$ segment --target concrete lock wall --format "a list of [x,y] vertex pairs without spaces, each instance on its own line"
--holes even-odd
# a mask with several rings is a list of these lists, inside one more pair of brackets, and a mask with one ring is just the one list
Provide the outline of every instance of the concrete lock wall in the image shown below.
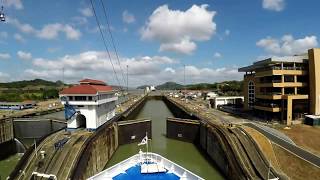
[[66,122],[53,120],[49,119],[40,119],[22,118],[18,118],[13,120],[13,128],[15,137],[23,142],[26,140],[40,139],[40,138],[45,136],[51,133],[64,128],[66,127]]
[[96,135],[92,136],[87,141],[87,143],[76,165],[72,174],[72,178],[70,179],[75,179],[84,180],[102,171],[108,161],[116,150],[118,146],[118,127],[117,123],[113,122],[108,124],[104,127],[99,129],[96,133]]
[[206,149],[205,149],[210,158],[214,161],[219,168],[225,175],[228,174],[228,167],[226,155],[222,148],[222,145],[220,141],[218,136],[214,133],[213,129],[209,128],[206,128],[206,133],[201,135],[205,136],[206,137],[201,137],[199,138],[204,138],[207,140],[206,143]]
[[148,135],[148,138],[152,138],[152,131],[151,124],[151,120],[146,119],[142,119],[140,120],[131,120],[118,122],[119,134],[119,145],[127,144],[136,142],[140,142],[146,135],[146,131]]
[[180,140],[194,143],[198,142],[199,138],[199,121],[195,120],[184,119],[176,118],[167,118],[166,125],[166,134],[168,138],[171,138]]
[[176,104],[172,101],[168,99],[166,98],[168,97],[163,97],[162,99],[165,103],[171,112],[175,117],[180,117],[178,118],[186,119],[199,120],[199,118],[195,116],[191,113],[190,113],[181,106],[178,104]]
[[12,119],[3,119],[1,120],[0,121],[0,144],[1,144],[8,141],[12,140],[14,138],[13,129]]

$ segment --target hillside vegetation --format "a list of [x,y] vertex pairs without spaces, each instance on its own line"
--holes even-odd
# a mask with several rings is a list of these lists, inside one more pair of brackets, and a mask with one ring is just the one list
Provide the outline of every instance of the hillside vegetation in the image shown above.
[[15,102],[19,102],[27,100],[43,100],[55,98],[58,98],[58,94],[60,90],[64,87],[64,84],[60,81],[55,82],[43,80],[41,79],[37,79],[33,80],[29,80],[19,81],[4,83],[0,83],[0,101]]
[[[181,90],[185,89],[190,90],[198,90],[215,91],[219,93],[221,95],[241,95],[242,93],[242,86],[243,82],[241,81],[222,81],[224,82],[210,83],[203,83],[193,84],[189,84],[185,86],[174,82],[167,82],[157,86],[156,87],[157,90]],[[137,89],[143,89],[150,85],[144,85],[142,86],[137,87]]]

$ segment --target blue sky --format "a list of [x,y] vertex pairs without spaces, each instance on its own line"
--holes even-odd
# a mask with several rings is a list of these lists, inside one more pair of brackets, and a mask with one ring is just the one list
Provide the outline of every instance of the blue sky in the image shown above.
[[108,16],[120,61],[119,65],[108,34],[106,22],[100,0],[93,0],[95,9],[103,30],[111,56],[119,81],[116,80],[110,61],[104,47],[89,0],[78,1],[74,0],[6,0],[0,1],[4,6],[4,10],[8,20],[4,23],[0,23],[0,82],[28,79],[41,78],[51,80],[61,80],[63,68],[65,81],[73,83],[82,78],[95,78],[103,80],[110,84],[125,84],[121,69],[125,72],[127,64],[129,68],[129,85],[134,86],[146,84],[157,84],[169,81],[183,82],[183,66],[186,65],[186,75],[187,83],[210,82],[242,79],[242,74],[237,72],[238,67],[248,65],[261,58],[272,56],[284,56],[304,53],[309,48],[318,47],[318,41],[320,24],[316,22],[320,16],[320,1],[310,0],[306,3],[298,0],[251,0],[241,1],[237,0],[177,1],[156,1],[142,0],[128,1],[119,1],[103,0]]

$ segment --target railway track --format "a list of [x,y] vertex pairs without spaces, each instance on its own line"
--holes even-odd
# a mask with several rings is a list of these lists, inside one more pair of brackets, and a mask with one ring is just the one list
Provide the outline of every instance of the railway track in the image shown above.
[[16,179],[20,180],[21,179],[30,179],[31,176],[33,171],[30,169],[34,169],[35,167],[35,163],[38,161],[34,161],[37,159],[38,155],[40,155],[40,151],[42,151],[44,146],[48,143],[55,141],[57,138],[63,131],[61,130],[49,136],[42,141],[36,148],[36,153],[34,150],[29,157],[27,162],[25,166],[21,169],[21,173],[19,175]]
[[[62,131],[57,132],[51,135],[42,141],[37,148],[37,157],[35,152],[32,153],[22,171],[23,172],[16,179],[20,180],[29,179],[31,178],[33,172],[36,172],[46,174],[52,174],[56,175],[58,179],[67,179],[70,175],[71,170],[70,170],[73,166],[72,162],[75,162],[75,158],[79,157],[79,152],[81,152],[81,148],[85,141],[92,133],[84,130],[77,130],[79,131],[69,134]],[[55,149],[54,146],[55,143],[64,138],[69,138],[69,140],[65,143],[61,149]],[[42,160],[40,156],[40,151],[44,151],[46,155]],[[66,168],[60,168],[64,166]],[[44,179],[43,177],[38,179]]]

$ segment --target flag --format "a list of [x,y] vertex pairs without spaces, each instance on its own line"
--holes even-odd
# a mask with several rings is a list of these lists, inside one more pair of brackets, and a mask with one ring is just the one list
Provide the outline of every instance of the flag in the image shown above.
[[141,143],[138,144],[138,146],[144,145],[148,143],[147,140],[148,142],[148,137],[146,136],[142,139]]

